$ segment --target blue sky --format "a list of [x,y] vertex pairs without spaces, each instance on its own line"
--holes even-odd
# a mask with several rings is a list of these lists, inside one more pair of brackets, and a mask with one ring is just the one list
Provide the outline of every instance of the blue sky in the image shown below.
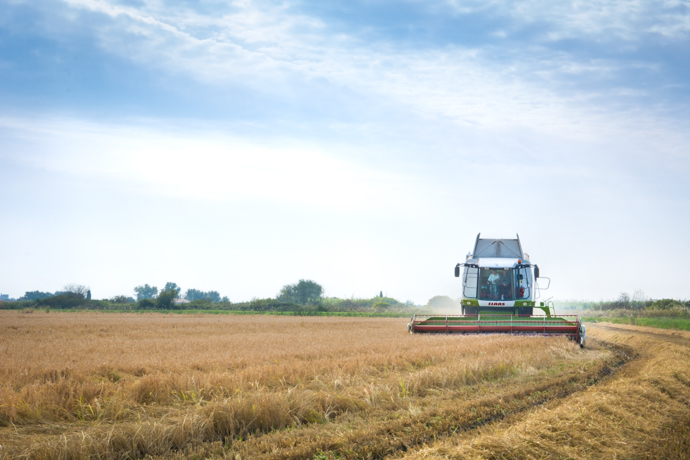
[[324,285],[327,295],[368,297],[381,291],[399,299],[423,303],[434,295],[461,295],[451,269],[470,250],[477,233],[509,237],[518,232],[527,251],[553,281],[547,296],[598,300],[641,289],[650,297],[688,298],[690,243],[687,237],[690,212],[690,3],[681,1],[509,1],[211,2],[42,0],[0,1],[0,205],[2,209],[0,291],[17,297],[29,290],[56,291],[71,282],[90,286],[96,298],[132,293],[133,286],[174,281],[183,287],[218,291],[235,301],[275,295],[282,285],[309,277]]

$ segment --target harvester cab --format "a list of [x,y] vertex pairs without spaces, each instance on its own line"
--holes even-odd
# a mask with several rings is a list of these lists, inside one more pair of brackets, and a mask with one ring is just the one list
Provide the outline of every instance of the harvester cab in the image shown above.
[[[425,316],[415,315],[408,326],[409,332],[428,332],[495,333],[499,332],[550,335],[567,335],[585,347],[586,329],[577,315],[556,315],[552,302],[537,301],[541,290],[547,290],[551,279],[540,276],[539,267],[530,262],[529,255],[523,252],[519,236],[514,239],[504,239],[482,238],[478,233],[473,252],[468,254],[465,261],[455,266],[455,276],[462,279],[461,315]],[[535,310],[541,310],[540,315],[535,315]]]
[[539,273],[538,265],[533,267],[529,260],[529,255],[523,252],[519,236],[514,239],[482,239],[480,233],[476,239],[473,252],[468,255],[464,263],[456,265],[455,276],[462,277],[462,313],[475,315],[483,311],[491,313],[504,313],[518,315],[532,315],[535,307],[542,309],[548,316],[550,312],[549,305],[535,304],[540,289],[537,280]]

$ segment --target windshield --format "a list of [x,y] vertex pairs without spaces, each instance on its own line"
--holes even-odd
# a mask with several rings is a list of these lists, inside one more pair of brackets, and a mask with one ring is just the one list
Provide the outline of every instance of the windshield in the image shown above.
[[514,269],[492,269],[484,268],[480,270],[479,282],[480,288],[480,300],[517,300],[530,298],[530,286],[528,273],[526,268],[521,268]]

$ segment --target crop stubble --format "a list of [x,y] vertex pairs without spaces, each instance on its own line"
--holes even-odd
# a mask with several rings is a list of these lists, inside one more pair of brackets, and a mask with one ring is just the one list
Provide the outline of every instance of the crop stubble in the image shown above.
[[[6,458],[141,458],[145,457],[288,458],[477,457],[512,457],[538,433],[536,422],[551,417],[566,420],[559,412],[570,398],[585,398],[568,404],[578,408],[592,400],[588,395],[606,384],[597,384],[621,359],[621,353],[598,345],[583,351],[564,339],[504,336],[411,336],[404,333],[404,319],[384,319],[135,314],[59,314],[0,312],[0,381],[0,455]],[[657,418],[643,435],[675,436],[671,420],[682,420],[683,410],[678,408],[672,415]],[[563,451],[563,456],[577,458],[626,450],[615,445],[611,448],[585,447]],[[537,445],[523,450],[524,458],[550,457]],[[500,438],[501,429],[519,438]],[[686,398],[681,387],[670,390]],[[560,436],[578,438],[564,429]],[[670,388],[665,380],[655,388]],[[607,336],[609,343],[623,340]],[[631,351],[634,344],[620,343]]]

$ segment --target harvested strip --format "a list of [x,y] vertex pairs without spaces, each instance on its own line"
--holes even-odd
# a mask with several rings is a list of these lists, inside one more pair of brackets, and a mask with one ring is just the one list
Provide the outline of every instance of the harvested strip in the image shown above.
[[612,330],[594,326],[588,328],[593,336],[617,345],[632,348],[639,357],[602,383],[531,412],[523,420],[497,423],[485,427],[472,437],[452,437],[442,442],[405,453],[405,459],[440,458],[518,458],[533,459],[556,458],[588,459],[593,458],[688,458],[687,441],[681,434],[687,433],[690,416],[690,370],[687,345],[677,343],[677,338],[626,329]]
[[577,372],[549,379],[545,382],[523,386],[515,390],[505,390],[506,382],[491,395],[459,403],[453,399],[444,401],[447,405],[422,412],[414,416],[375,423],[369,418],[367,424],[361,428],[346,432],[326,433],[322,430],[295,437],[269,435],[246,442],[231,444],[230,453],[238,454],[243,458],[290,459],[310,458],[319,455],[342,459],[357,458],[381,458],[411,449],[456,433],[475,429],[488,423],[585,389],[612,374],[617,367],[635,357],[626,347],[615,347],[615,353],[606,360],[599,361],[586,372]]

